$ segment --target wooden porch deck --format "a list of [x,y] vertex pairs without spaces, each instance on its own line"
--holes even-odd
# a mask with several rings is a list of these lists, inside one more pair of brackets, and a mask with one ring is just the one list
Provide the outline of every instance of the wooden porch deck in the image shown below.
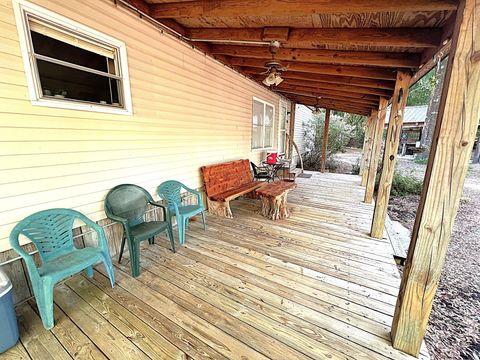
[[[241,200],[232,202],[233,220],[209,216],[207,232],[196,221],[191,224],[185,245],[174,255],[168,248],[167,239],[157,239],[157,245],[144,248],[141,259],[142,273],[138,280],[129,276],[129,264],[115,261],[117,286],[111,289],[102,267],[98,267],[92,280],[79,275],[58,286],[55,293],[55,327],[50,331],[44,331],[33,301],[18,306],[21,341],[1,358],[50,359],[90,358],[95,359],[298,359],[402,359],[413,358],[391,348],[389,332],[400,280],[388,239],[376,240],[368,236],[373,207],[362,203],[363,191],[356,176],[314,173],[311,179],[298,179],[299,187],[290,193],[289,201],[293,212],[291,219],[274,222],[265,219],[257,214],[259,204],[252,200]],[[421,358],[429,358],[424,346]]]

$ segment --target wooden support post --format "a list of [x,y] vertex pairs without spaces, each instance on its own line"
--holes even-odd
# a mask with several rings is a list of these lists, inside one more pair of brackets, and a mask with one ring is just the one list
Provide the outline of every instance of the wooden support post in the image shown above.
[[452,50],[449,61],[426,172],[424,185],[417,214],[392,326],[392,341],[394,347],[417,357],[424,336],[445,258],[454,220],[458,209],[480,115],[480,28],[480,0],[468,0],[461,2],[458,10],[452,44]]
[[370,161],[371,151],[373,139],[373,136],[375,128],[375,120],[371,113],[367,120],[367,124],[365,133],[364,150],[362,158],[363,166],[362,164],[361,181],[361,186],[365,186],[367,182],[368,172]]
[[288,135],[286,138],[287,144],[286,149],[287,153],[286,157],[289,159],[293,159],[293,143],[295,127],[295,120],[296,102],[291,102],[290,116],[289,119],[289,128]]
[[386,113],[386,109],[388,104],[388,100],[382,96],[379,103],[379,108],[376,113],[375,132],[373,138],[372,150],[371,153],[367,179],[366,188],[364,199],[364,203],[371,203],[373,199],[374,188],[381,149],[383,138],[383,133],[385,122]]
[[326,109],[325,117],[324,130],[322,148],[321,170],[320,168],[321,173],[325,172],[327,156],[328,136],[330,117],[330,109]]
[[392,99],[392,105],[387,133],[383,160],[383,164],[373,218],[371,232],[371,237],[380,238],[383,236],[391,187],[401,133],[406,103],[411,75],[409,72],[399,71],[398,70],[394,93]]

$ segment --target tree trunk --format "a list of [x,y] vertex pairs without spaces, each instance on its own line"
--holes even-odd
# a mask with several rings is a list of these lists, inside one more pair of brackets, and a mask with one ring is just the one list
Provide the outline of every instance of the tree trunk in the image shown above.
[[426,159],[428,158],[430,148],[432,141],[433,133],[435,126],[438,110],[441,95],[442,91],[445,74],[448,58],[444,58],[441,62],[439,67],[436,72],[435,77],[435,84],[431,99],[428,106],[427,113],[423,129],[422,130],[420,142],[421,142],[421,146],[424,150],[419,156],[419,158]]

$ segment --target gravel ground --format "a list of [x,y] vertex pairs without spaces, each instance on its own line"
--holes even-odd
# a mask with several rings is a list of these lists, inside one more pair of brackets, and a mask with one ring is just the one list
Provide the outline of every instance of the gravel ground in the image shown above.
[[[471,165],[466,181],[458,214],[455,221],[452,237],[448,250],[445,264],[441,277],[437,294],[435,299],[425,340],[433,359],[480,359],[480,264],[478,260],[480,256],[480,164]],[[392,218],[399,221],[410,230],[412,230],[419,199],[418,195],[398,198],[391,198],[389,212]],[[400,171],[412,174],[423,180],[425,165],[417,164],[411,160],[400,159],[397,166]]]

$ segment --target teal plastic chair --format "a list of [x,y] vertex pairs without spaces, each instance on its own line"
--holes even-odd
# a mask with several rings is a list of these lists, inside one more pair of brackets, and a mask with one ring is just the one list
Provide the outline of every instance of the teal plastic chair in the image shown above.
[[[108,218],[123,224],[124,232],[118,261],[120,264],[126,241],[127,241],[129,250],[131,266],[132,276],[137,277],[140,273],[140,252],[139,247],[141,241],[148,240],[150,244],[154,244],[154,237],[162,232],[166,231],[170,240],[173,252],[175,252],[175,245],[173,237],[172,229],[168,220],[168,209],[163,205],[154,201],[151,195],[143,188],[137,185],[129,184],[122,184],[115,187],[108,192],[105,202],[105,211]],[[165,221],[145,221],[145,214],[149,204],[162,208]]]
[[[53,305],[53,291],[55,284],[64,279],[83,270],[89,278],[93,277],[93,270],[92,266],[98,262],[103,262],[110,280],[112,288],[114,287],[114,274],[107,242],[103,228],[78,211],[67,209],[49,209],[32,214],[18,223],[12,231],[9,238],[11,246],[24,260],[29,274],[37,304],[44,327],[49,330],[54,326]],[[94,230],[98,236],[98,247],[75,248],[72,229],[75,219],[78,219]],[[19,244],[19,234],[26,236],[37,248],[41,261],[41,266],[37,267],[33,258]]]
[[[170,215],[169,220],[170,226],[172,226],[172,217],[176,216],[179,238],[179,244],[185,244],[185,232],[188,226],[189,219],[201,213],[204,228],[206,231],[205,213],[205,209],[203,205],[202,196],[200,192],[190,188],[178,181],[172,180],[164,182],[158,186],[157,191],[158,195],[167,202]],[[181,196],[182,188],[188,192],[196,195],[197,199],[197,205],[183,205]]]

